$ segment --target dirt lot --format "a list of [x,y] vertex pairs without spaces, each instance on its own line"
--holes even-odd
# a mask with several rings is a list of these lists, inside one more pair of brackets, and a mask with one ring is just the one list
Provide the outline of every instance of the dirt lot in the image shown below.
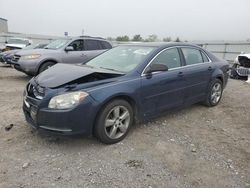
[[[209,108],[199,105],[194,105],[188,108],[162,116],[147,123],[136,125],[125,140],[115,145],[103,145],[94,138],[70,137],[57,137],[34,131],[26,124],[21,110],[23,88],[30,78],[12,69],[0,66],[0,184],[0,188],[11,187],[116,187],[211,187],[250,187],[250,85],[240,81],[230,80],[221,102],[217,107]],[[10,130],[6,130],[10,124],[14,124]]]

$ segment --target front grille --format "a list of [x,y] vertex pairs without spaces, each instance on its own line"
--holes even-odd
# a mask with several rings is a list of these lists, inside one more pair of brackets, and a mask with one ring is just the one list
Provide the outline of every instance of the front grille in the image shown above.
[[18,62],[21,56],[19,55],[14,55],[12,59],[13,62]]
[[248,76],[250,73],[250,69],[244,68],[237,68],[236,70],[239,76]]
[[36,85],[28,84],[27,87],[27,92],[28,96],[33,97],[34,99],[34,97],[38,99],[43,99],[43,98],[45,94],[45,88],[38,85]]

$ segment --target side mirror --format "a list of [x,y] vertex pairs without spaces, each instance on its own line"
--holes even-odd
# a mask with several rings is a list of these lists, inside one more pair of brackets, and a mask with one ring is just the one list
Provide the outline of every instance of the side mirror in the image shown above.
[[8,44],[7,40],[6,42],[5,40],[5,44]]
[[67,46],[65,49],[66,52],[70,51],[74,51],[74,48],[71,46]]
[[161,71],[168,71],[168,67],[166,65],[162,64],[154,64],[150,65],[146,70],[145,73],[149,74],[150,73]]

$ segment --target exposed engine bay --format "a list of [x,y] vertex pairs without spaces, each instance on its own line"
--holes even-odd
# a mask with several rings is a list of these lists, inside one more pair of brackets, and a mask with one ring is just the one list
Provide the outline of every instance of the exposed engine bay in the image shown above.
[[242,54],[244,55],[239,55],[236,59],[232,67],[230,77],[235,79],[248,80],[248,78],[250,75],[250,54]]

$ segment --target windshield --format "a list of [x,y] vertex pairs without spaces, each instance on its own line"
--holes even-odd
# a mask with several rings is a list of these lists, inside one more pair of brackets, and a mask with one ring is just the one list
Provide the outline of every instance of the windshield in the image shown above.
[[47,44],[34,44],[30,45],[22,49],[23,50],[36,49],[40,49],[44,48]]
[[22,49],[24,50],[33,49],[38,45],[35,44],[33,44],[28,46],[24,48]]
[[69,39],[61,39],[53,41],[44,48],[48,49],[58,49],[62,47],[67,43],[69,42]]
[[117,47],[112,49],[100,55],[86,63],[86,65],[93,66],[93,67],[107,69],[125,73],[127,73],[134,69],[134,68],[146,59],[146,57],[155,49],[152,47],[130,46],[119,46]]
[[18,39],[9,39],[8,42],[8,44],[25,44],[25,45],[29,44],[29,41],[28,40]]

